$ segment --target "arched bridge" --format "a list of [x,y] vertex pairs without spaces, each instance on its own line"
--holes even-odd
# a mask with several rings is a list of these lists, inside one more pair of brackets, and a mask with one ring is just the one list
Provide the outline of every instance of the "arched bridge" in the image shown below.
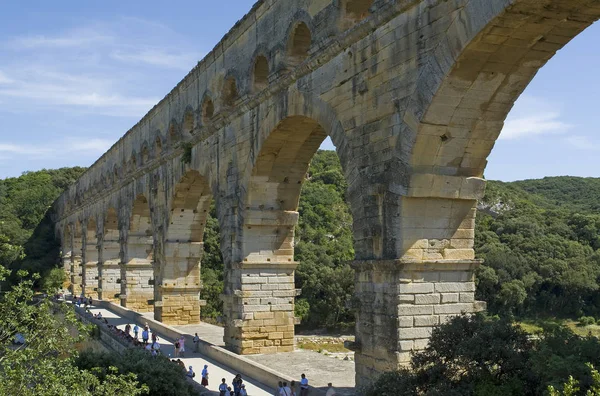
[[474,270],[478,265],[473,249],[476,204],[486,186],[482,177],[488,157],[510,108],[536,73],[560,48],[600,17],[600,0],[264,0],[258,3],[195,68],[56,201],[56,230],[62,241],[65,266],[70,270],[75,287],[138,310],[153,310],[157,319],[176,324],[198,322],[201,305],[199,298],[203,235],[210,203],[214,200],[220,228],[220,242],[225,264],[225,344],[241,354],[270,353],[294,349],[294,232],[300,191],[310,160],[326,136],[332,137],[349,186],[347,193],[354,221],[356,294],[352,301],[356,311],[357,383],[364,383],[377,374],[408,362],[410,350],[424,348],[434,326],[461,312],[473,312],[483,307],[474,300]]

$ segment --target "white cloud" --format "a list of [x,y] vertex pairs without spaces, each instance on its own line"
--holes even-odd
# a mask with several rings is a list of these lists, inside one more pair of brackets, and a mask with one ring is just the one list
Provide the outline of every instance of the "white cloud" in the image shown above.
[[0,157],[6,159],[11,158],[15,155],[23,156],[32,155],[36,155],[36,157],[49,157],[60,153],[101,154],[107,151],[112,145],[114,141],[106,139],[92,139],[74,138],[70,137],[64,139],[57,143],[51,144],[41,144],[37,145],[29,144],[0,143]]
[[6,144],[0,143],[0,153],[7,154],[40,154],[49,152],[50,151],[46,148],[33,145]]
[[585,150],[600,151],[600,143],[596,141],[592,141],[588,136],[578,135],[574,135],[568,137],[564,139],[568,144],[577,149],[581,150]]
[[141,63],[155,66],[182,70],[189,71],[194,66],[198,59],[194,54],[184,53],[170,53],[162,49],[145,49],[137,52],[127,51],[115,51],[111,56],[115,59],[123,62],[132,63]]
[[[170,77],[175,85],[196,63],[199,51],[192,49],[192,43],[163,24],[136,18],[120,17],[108,22],[88,22],[85,27],[71,27],[59,32],[26,35],[12,38],[0,43],[0,65],[0,102],[3,102],[2,111],[14,113],[29,113],[48,109],[72,113],[107,115],[120,117],[141,118],[168,92],[169,87],[155,83]],[[141,70],[140,65],[148,66]]]
[[566,132],[573,126],[561,120],[562,115],[558,106],[547,102],[542,99],[526,95],[523,95],[515,104],[505,123],[504,127],[499,137],[500,140],[514,140],[534,136],[554,134],[561,134]]
[[92,152],[96,153],[101,154],[105,152],[115,143],[113,140],[103,139],[70,139],[65,142],[64,150],[71,152]]
[[86,29],[77,29],[66,34],[57,36],[50,36],[40,35],[17,37],[7,43],[7,47],[16,50],[27,50],[43,48],[45,49],[52,48],[65,48],[84,47],[103,42],[110,42],[114,40],[114,37],[90,30]]
[[9,84],[13,83],[13,80],[9,78],[6,74],[1,71],[0,72],[0,84]]

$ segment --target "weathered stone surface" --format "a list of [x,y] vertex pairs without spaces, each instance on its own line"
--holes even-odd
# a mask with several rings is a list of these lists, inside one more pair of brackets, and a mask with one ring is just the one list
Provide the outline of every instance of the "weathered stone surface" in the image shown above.
[[[278,326],[294,326],[294,228],[298,218],[298,199],[309,161],[327,135],[336,146],[348,184],[348,200],[352,211],[355,246],[357,333],[356,373],[358,386],[368,382],[384,370],[395,370],[410,358],[402,337],[415,337],[412,348],[422,348],[428,336],[425,316],[438,317],[441,324],[460,311],[474,312],[483,306],[473,301],[475,260],[473,249],[476,202],[484,193],[483,170],[510,108],[536,73],[561,47],[600,17],[596,0],[493,0],[441,1],[291,0],[258,2],[251,12],[159,103],[55,202],[56,228],[63,245],[63,264],[68,270],[75,295],[94,287],[92,263],[97,262],[99,296],[142,307],[151,288],[155,317],[175,323],[197,321],[200,308],[199,294],[203,233],[211,200],[215,197],[225,266],[224,312],[226,345],[239,353],[272,353],[293,348],[292,331],[278,331]],[[152,265],[152,274],[128,271],[144,263]],[[277,326],[272,333],[250,331],[257,327]],[[244,305],[244,299],[259,299],[258,303]],[[260,313],[273,314],[267,319],[256,319]]]

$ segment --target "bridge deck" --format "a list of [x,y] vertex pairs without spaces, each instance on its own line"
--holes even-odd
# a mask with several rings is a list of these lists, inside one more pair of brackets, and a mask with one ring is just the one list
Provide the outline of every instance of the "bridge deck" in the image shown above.
[[[271,355],[249,355],[245,357],[279,372],[293,378],[299,378],[301,373],[305,373],[309,379],[311,385],[317,388],[326,389],[329,382],[334,384],[337,394],[347,396],[354,395],[355,379],[355,366],[353,361],[344,361],[312,351],[304,350],[297,350],[293,352],[279,353]],[[202,339],[219,346],[224,346],[223,337],[224,329],[207,323],[196,325],[173,326],[178,330],[192,335],[197,332]],[[152,319],[152,313],[144,314]]]

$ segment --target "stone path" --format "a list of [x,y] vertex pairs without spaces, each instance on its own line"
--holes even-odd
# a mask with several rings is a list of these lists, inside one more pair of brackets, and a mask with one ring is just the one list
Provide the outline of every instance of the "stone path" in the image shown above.
[[[300,378],[300,374],[305,373],[312,386],[326,390],[328,382],[332,382],[339,395],[354,395],[355,377],[355,365],[353,361],[346,361],[327,356],[313,351],[299,349],[293,352],[281,353],[270,355],[246,355],[245,357],[268,367],[292,378]],[[200,338],[219,346],[224,346],[223,338],[224,328],[204,323],[197,325],[172,326],[181,331],[192,335],[197,332]],[[148,316],[153,317],[151,312]]]
[[[229,385],[236,374],[230,368],[197,353],[193,353],[193,344],[186,343],[185,358],[181,358],[186,367],[192,366],[196,374],[195,381],[200,382],[202,378],[200,374],[205,364],[209,366],[209,383],[208,390],[217,391],[221,378],[225,378]],[[126,324],[134,325],[134,322],[124,319],[113,312],[105,309],[91,307],[90,311],[94,314],[101,312],[103,317],[107,319],[109,323],[119,328],[124,330]],[[244,381],[249,396],[272,396],[274,391],[270,387],[252,380],[244,377]],[[174,340],[170,340],[157,333],[162,353],[172,358],[174,354]],[[138,322],[141,328],[145,323]]]

